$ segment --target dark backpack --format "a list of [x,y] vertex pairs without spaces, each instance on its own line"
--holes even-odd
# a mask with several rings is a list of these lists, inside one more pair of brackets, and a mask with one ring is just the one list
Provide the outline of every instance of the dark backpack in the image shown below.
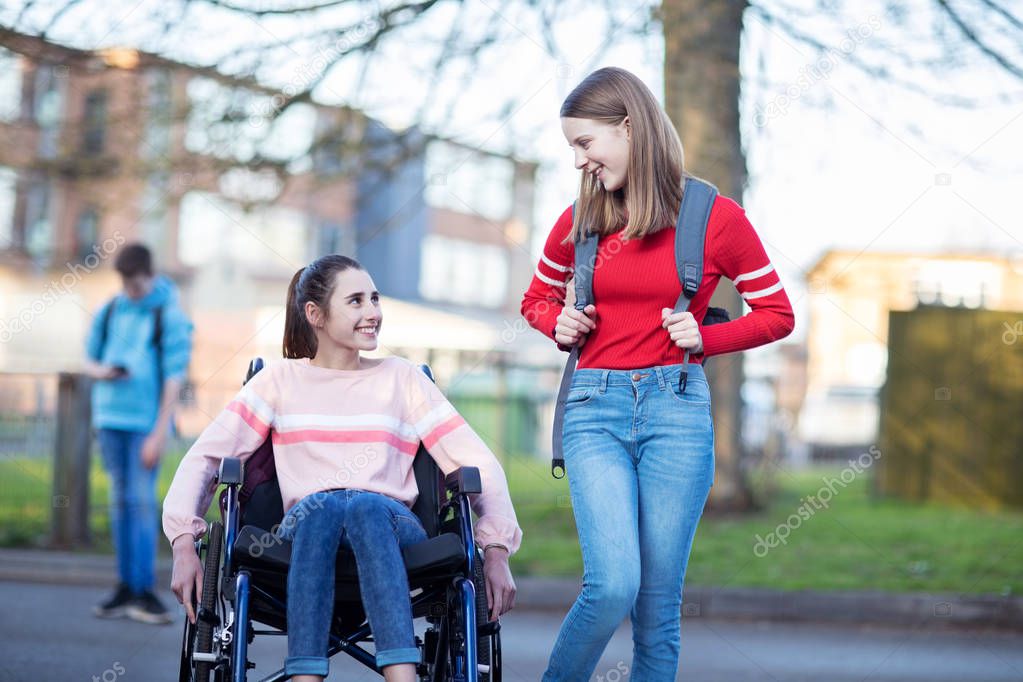
[[[674,309],[675,313],[686,311],[696,295],[703,277],[704,244],[708,220],[718,191],[712,184],[689,175],[685,180],[683,196],[676,225],[675,244],[676,266],[682,289]],[[588,231],[574,244],[575,255],[574,270],[575,309],[581,311],[594,301],[592,287],[599,236]],[[564,477],[563,434],[565,404],[578,358],[578,346],[573,346],[568,358],[558,392],[552,434],[552,475],[556,478]],[[704,326],[730,321],[728,310],[709,306],[703,321]],[[690,352],[685,350],[680,379],[680,389],[685,392]]]
[[[163,388],[163,369],[162,365],[163,355],[162,335],[163,329],[163,306],[153,308],[154,323],[153,333],[150,343],[154,346],[157,354],[158,404],[162,400]],[[102,362],[103,354],[109,335],[109,329],[116,297],[108,302],[103,310],[100,330],[99,349],[97,355],[98,360]]]
[[[238,491],[238,500],[241,516],[241,525],[250,525],[269,530],[283,519],[283,502],[279,486],[275,484],[277,476],[271,437],[269,434],[263,442],[244,463],[242,483]],[[243,385],[264,368],[264,361],[257,357],[250,362]],[[222,490],[219,501],[222,514],[226,513],[228,488]]]

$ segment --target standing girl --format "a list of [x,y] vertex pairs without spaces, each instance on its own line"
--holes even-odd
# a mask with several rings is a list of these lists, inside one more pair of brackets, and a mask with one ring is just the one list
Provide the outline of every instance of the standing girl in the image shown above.
[[[563,435],[565,463],[584,565],[583,588],[563,623],[543,678],[544,682],[578,682],[590,678],[609,639],[626,614],[631,614],[635,656],[629,678],[635,682],[665,682],[675,679],[679,654],[680,611],[684,574],[696,528],[713,481],[714,463],[710,393],[701,364],[706,357],[753,348],[784,337],[794,328],[790,302],[756,234],[738,203],[720,196],[713,205],[707,227],[703,279],[687,313],[671,313],[681,290],[674,252],[675,223],[682,197],[684,172],[682,145],[670,121],[648,88],[634,74],[612,67],[592,73],[568,95],[560,110],[562,129],[583,176],[575,209],[567,208],[554,225],[521,308],[526,320],[565,349],[580,346],[579,362],[566,401]],[[566,284],[572,274],[575,242],[586,230],[601,235],[593,280],[593,303],[580,312],[566,302]],[[702,325],[712,293],[722,275],[731,279],[753,311],[738,320],[706,327]],[[687,385],[682,390],[679,379],[685,350],[691,351]]]
[[202,589],[202,574],[193,540],[205,531],[203,516],[213,493],[212,483],[222,457],[248,458],[270,434],[273,440],[275,463],[286,514],[278,533],[293,543],[287,589],[288,655],[284,671],[298,681],[322,680],[328,673],[327,644],[333,606],[335,561],[339,545],[355,553],[362,599],[376,645],[376,661],[388,682],[415,680],[419,653],[415,642],[407,578],[400,548],[427,539],[422,525],[410,509],[418,494],[411,464],[421,442],[445,474],[461,466],[479,467],[483,490],[471,503],[479,517],[475,526],[476,540],[485,555],[484,571],[487,594],[493,618],[513,607],[515,589],[507,557],[519,547],[521,536],[502,469],[495,457],[423,372],[401,358],[368,359],[361,352],[375,350],[382,319],[379,296],[372,279],[356,261],[338,254],[320,258],[296,274],[289,287],[283,348],[285,358],[255,375],[201,435],[183,459],[164,502],[163,526],[174,553],[172,588],[193,622],[192,595]]

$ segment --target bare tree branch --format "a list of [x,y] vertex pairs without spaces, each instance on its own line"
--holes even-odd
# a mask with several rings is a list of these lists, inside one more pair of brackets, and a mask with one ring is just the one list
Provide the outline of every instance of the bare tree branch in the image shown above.
[[60,6],[47,23],[47,24],[39,33],[40,38],[45,39],[48,34],[65,15],[69,11],[81,3],[82,0],[67,0],[66,4],[61,7]]
[[981,3],[986,6],[996,14],[1002,17],[1012,26],[1018,30],[1023,31],[1023,22],[993,0],[980,0]]
[[322,2],[299,6],[280,8],[252,8],[221,0],[202,0],[206,4],[240,14],[258,17],[276,15],[294,15],[313,12],[352,3],[352,0],[326,0]]
[[[922,95],[940,104],[962,108],[973,108],[989,103],[990,99],[945,92],[938,92],[922,86],[914,80],[901,77],[885,65],[872,64],[861,58],[854,52],[842,52],[842,59],[871,78],[888,82],[906,91]],[[772,12],[759,4],[751,4],[749,10],[767,25],[773,25],[790,37],[822,54],[834,51],[834,47],[811,34],[801,30],[777,12]],[[884,55],[897,57],[906,66],[919,66],[919,60],[915,60],[891,46],[885,46]],[[1013,93],[1001,93],[995,99],[1000,102],[1023,100],[1023,91]]]
[[934,0],[937,4],[948,16],[970,42],[980,51],[1002,67],[1006,71],[1023,81],[1023,70],[980,38],[978,34],[969,26],[958,12],[952,8],[946,0]]

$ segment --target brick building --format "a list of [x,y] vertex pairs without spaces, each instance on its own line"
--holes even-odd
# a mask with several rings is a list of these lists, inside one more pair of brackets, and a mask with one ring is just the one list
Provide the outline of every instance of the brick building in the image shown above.
[[[279,357],[286,287],[294,271],[321,253],[338,252],[357,255],[371,273],[397,317],[383,327],[383,349],[438,364],[442,380],[470,367],[504,364],[535,355],[527,334],[521,343],[509,343],[502,332],[517,319],[518,300],[532,273],[530,250],[536,165],[416,131],[394,131],[356,110],[302,101],[288,102],[277,90],[133,49],[77,50],[6,31],[0,34],[0,336],[0,373],[52,372],[80,367],[83,342],[91,316],[119,286],[111,257],[121,243],[138,240],[153,247],[159,269],[175,279],[197,328],[191,378],[196,387],[193,425],[202,425],[236,389],[249,356]],[[545,363],[559,360],[548,352]]]

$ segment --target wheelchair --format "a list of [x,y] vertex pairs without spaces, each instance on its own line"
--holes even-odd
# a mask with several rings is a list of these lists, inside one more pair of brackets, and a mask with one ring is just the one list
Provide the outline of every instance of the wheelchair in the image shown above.
[[[223,458],[215,485],[223,487],[219,500],[221,520],[210,524],[206,535],[195,543],[205,573],[200,603],[196,604],[196,625],[185,618],[179,673],[179,682],[244,682],[252,665],[246,654],[256,635],[287,635],[286,598],[291,543],[276,537],[271,530],[283,520],[284,513],[269,438],[244,467],[238,458]],[[421,653],[416,675],[421,682],[501,682],[500,621],[488,622],[482,556],[475,546],[468,496],[482,491],[479,469],[466,466],[445,476],[421,445],[412,465],[420,494],[412,510],[423,524],[429,538],[402,550],[409,581],[413,620],[426,618],[427,628],[415,641]],[[338,553],[335,575],[335,599],[327,654],[328,660],[342,651],[381,675],[374,655],[361,645],[374,640],[361,604],[355,559],[344,547]],[[260,681],[275,682],[290,679],[282,667]],[[259,357],[250,363],[246,382],[264,366]],[[421,369],[432,379],[428,366]]]

